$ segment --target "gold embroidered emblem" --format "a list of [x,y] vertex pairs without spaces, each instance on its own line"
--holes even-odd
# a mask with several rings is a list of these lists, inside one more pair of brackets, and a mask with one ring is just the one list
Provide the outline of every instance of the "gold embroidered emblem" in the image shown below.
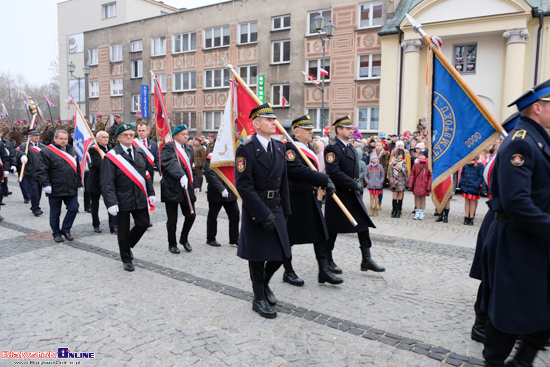
[[512,165],[516,166],[518,167],[523,165],[525,161],[524,160],[521,154],[514,154],[512,157],[511,161],[510,161]]
[[237,169],[239,173],[241,173],[245,170],[246,166],[246,161],[244,157],[238,157],[236,161],[237,165]]
[[326,161],[329,163],[333,163],[335,159],[335,156],[333,152],[330,152],[326,154]]
[[286,151],[286,157],[287,161],[294,161],[296,157],[296,156],[293,150],[290,149]]

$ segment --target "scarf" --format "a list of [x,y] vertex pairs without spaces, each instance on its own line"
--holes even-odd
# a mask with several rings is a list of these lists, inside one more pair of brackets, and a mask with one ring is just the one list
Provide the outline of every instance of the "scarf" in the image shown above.
[[392,175],[393,178],[395,179],[399,178],[398,177],[399,172],[402,170],[403,163],[403,159],[401,159],[394,157],[394,158],[391,163]]

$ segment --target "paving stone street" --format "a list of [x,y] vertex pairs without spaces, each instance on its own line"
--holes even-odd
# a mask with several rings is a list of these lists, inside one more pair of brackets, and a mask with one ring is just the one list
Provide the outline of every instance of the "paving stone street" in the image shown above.
[[[373,220],[378,227],[371,231],[373,258],[387,269],[384,273],[360,272],[360,251],[356,235],[339,235],[333,259],[343,270],[344,284],[337,286],[318,284],[316,263],[312,244],[293,247],[293,266],[306,285],[295,287],[282,282],[282,268],[275,275],[270,285],[279,300],[277,319],[263,319],[251,309],[252,292],[247,263],[236,256],[236,247],[228,245],[228,221],[224,211],[220,213],[217,239],[223,246],[216,248],[206,244],[206,217],[208,205],[204,189],[197,202],[197,217],[189,238],[194,251],[175,255],[168,252],[164,205],[159,203],[151,217],[153,224],[133,251],[136,270],[132,273],[124,272],[119,256],[116,236],[109,233],[105,206],[100,206],[103,233],[94,234],[90,214],[85,213],[80,193],[80,210],[72,231],[75,241],[58,244],[53,242],[48,220],[49,210],[47,198],[41,197],[42,217],[34,217],[23,199],[14,179],[10,177],[11,196],[5,198],[0,213],[5,219],[0,224],[0,281],[3,298],[1,305],[0,351],[46,352],[66,348],[72,352],[95,353],[94,359],[57,359],[53,361],[71,361],[86,366],[466,366],[484,365],[481,358],[482,345],[469,339],[474,317],[473,306],[479,282],[468,277],[478,230],[486,210],[485,199],[480,200],[474,226],[463,226],[463,199],[458,195],[452,200],[449,224],[435,223],[432,204],[428,201],[426,221],[412,221],[413,195],[406,192],[403,217],[391,219],[391,191],[384,190],[383,210]],[[550,354],[542,351],[535,362],[535,366],[550,366]],[[7,366],[23,360],[2,358],[0,365]],[[155,178],[156,197],[160,198],[159,174]],[[47,359],[33,359],[26,362],[51,361]],[[184,220],[180,214],[179,231]]]

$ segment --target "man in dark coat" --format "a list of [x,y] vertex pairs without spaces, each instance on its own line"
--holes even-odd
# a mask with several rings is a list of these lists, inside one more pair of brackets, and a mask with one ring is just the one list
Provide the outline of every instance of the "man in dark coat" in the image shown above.
[[361,271],[371,270],[377,272],[382,272],[386,269],[378,265],[372,260],[370,249],[372,245],[369,233],[369,227],[375,228],[362,201],[363,186],[359,176],[359,159],[355,149],[348,142],[354,131],[350,118],[346,116],[337,120],[333,123],[336,133],[334,141],[325,148],[325,166],[326,172],[334,183],[340,199],[344,205],[349,211],[357,223],[355,228],[329,194],[326,199],[325,216],[329,234],[327,253],[328,257],[329,269],[334,273],[339,274],[343,271],[333,262],[332,253],[338,233],[358,233],[359,242],[362,255]]
[[219,212],[223,206],[229,220],[229,244],[237,245],[239,236],[239,227],[240,213],[236,195],[229,187],[210,167],[211,155],[207,155],[204,167],[204,175],[208,184],[207,189],[207,197],[209,208],[207,219],[206,243],[212,246],[218,247],[222,245],[216,240],[217,230],[217,218]]
[[183,125],[176,126],[172,133],[173,141],[166,143],[162,149],[160,158],[162,175],[161,186],[161,201],[165,203],[167,218],[166,222],[169,251],[174,254],[179,254],[180,252],[177,246],[176,238],[176,234],[178,215],[178,207],[181,207],[181,211],[185,218],[179,241],[183,246],[186,251],[191,252],[192,248],[188,241],[188,236],[196,217],[194,210],[194,204],[198,190],[198,180],[196,171],[193,165],[194,159],[193,148],[187,144],[189,138],[187,127]]
[[[90,160],[89,167],[89,174],[88,179],[84,183],[88,186],[84,189],[89,192],[91,203],[92,224],[95,232],[97,233],[101,233],[99,216],[99,204],[102,192],[100,179],[101,169],[103,161],[103,157],[109,150],[108,148],[109,134],[103,130],[99,130],[96,134],[96,138],[97,146],[93,145],[89,147],[88,152]],[[108,214],[110,232],[113,234],[117,234],[117,217],[113,215]]]
[[[78,157],[73,148],[68,147],[68,132],[64,130],[57,130],[54,136],[54,144],[49,145],[40,151],[43,164],[39,166],[37,178],[45,194],[49,196],[50,214],[50,225],[52,230],[52,234],[55,242],[63,242],[62,234],[69,241],[73,240],[70,230],[78,212],[78,192],[82,187],[80,166]],[[62,203],[66,204],[67,210],[61,229],[59,226]]]
[[[132,250],[139,241],[149,226],[150,221],[149,210],[150,206],[155,204],[155,194],[152,181],[147,170],[147,159],[143,150],[133,145],[134,133],[132,124],[123,124],[117,128],[115,135],[119,143],[104,156],[100,173],[101,191],[109,214],[117,217],[118,232],[117,236],[120,254],[124,270],[129,271],[134,271]],[[134,227],[130,229],[130,214],[134,220]]]
[[40,216],[43,212],[40,207],[40,203],[42,187],[41,187],[37,177],[39,168],[42,163],[41,152],[46,146],[40,142],[40,132],[34,128],[29,130],[29,134],[28,155],[25,154],[27,144],[20,145],[17,152],[18,159],[21,163],[19,171],[20,171],[23,163],[25,163],[25,168],[23,178],[20,183],[25,189],[29,196],[31,204],[31,210],[36,217]]
[[134,144],[143,149],[147,156],[148,160],[148,170],[151,177],[154,181],[154,169],[158,170],[159,164],[159,152],[158,147],[156,142],[148,138],[150,131],[147,123],[143,120],[137,124],[136,129],[138,135],[134,140]]
[[[342,284],[343,280],[333,275],[328,269],[326,242],[328,235],[325,220],[320,203],[317,199],[317,188],[327,189],[329,195],[335,192],[335,187],[328,175],[318,171],[319,164],[315,152],[310,144],[313,132],[313,127],[309,115],[305,115],[294,120],[292,124],[295,134],[294,138],[296,145],[291,142],[287,142],[285,156],[287,161],[288,179],[292,214],[288,217],[287,229],[291,245],[309,243],[313,243],[319,268],[318,283]],[[302,286],[305,282],[297,276],[292,266],[291,257],[284,260],[283,265],[285,269],[283,276],[283,281],[296,286]],[[301,150],[316,170],[311,169],[298,150]]]
[[547,231],[550,226],[550,196],[547,191],[550,186],[550,137],[545,129],[550,128],[550,80],[533,87],[510,105],[516,105],[521,114],[520,120],[515,127],[516,131],[504,139],[495,158],[491,182],[492,199],[488,204],[495,213],[495,219],[490,228],[482,250],[483,272],[482,276],[483,286],[482,309],[490,314],[485,331],[485,347],[483,353],[487,366],[503,366],[517,339],[521,334],[521,343],[513,359],[507,362],[506,366],[531,366],[538,351],[543,349],[550,336],[550,236]]
[[282,264],[284,259],[291,257],[291,250],[287,232],[285,219],[291,214],[288,186],[284,144],[271,138],[276,132],[276,118],[270,105],[266,103],[251,110],[250,117],[257,132],[250,139],[237,148],[235,164],[235,177],[236,187],[242,199],[242,216],[237,255],[242,258],[249,261],[249,268],[254,294],[252,309],[267,318],[274,318],[278,315],[275,310],[270,307],[278,302],[268,285],[272,276]]
[[16,152],[13,143],[3,135],[3,131],[0,131],[0,144],[2,144],[5,153],[8,157],[4,164],[4,179],[2,183],[3,191],[3,196],[8,196],[12,194],[8,187],[8,177],[9,172],[16,173]]
[[115,113],[113,117],[114,121],[113,124],[108,128],[106,130],[109,134],[109,142],[108,146],[112,149],[116,144],[117,146],[117,141],[116,132],[119,126],[122,124],[120,115],[116,114]]
[[194,161],[195,168],[197,172],[198,179],[198,183],[199,191],[203,190],[202,189],[203,175],[203,168],[206,157],[206,152],[205,148],[201,143],[201,139],[196,137],[193,141]]

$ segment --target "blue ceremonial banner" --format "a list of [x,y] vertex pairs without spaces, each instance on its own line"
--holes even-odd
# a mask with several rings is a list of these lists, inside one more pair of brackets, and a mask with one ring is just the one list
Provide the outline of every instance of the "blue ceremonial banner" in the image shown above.
[[145,118],[149,118],[149,86],[147,85],[141,85],[141,107],[142,117]]

